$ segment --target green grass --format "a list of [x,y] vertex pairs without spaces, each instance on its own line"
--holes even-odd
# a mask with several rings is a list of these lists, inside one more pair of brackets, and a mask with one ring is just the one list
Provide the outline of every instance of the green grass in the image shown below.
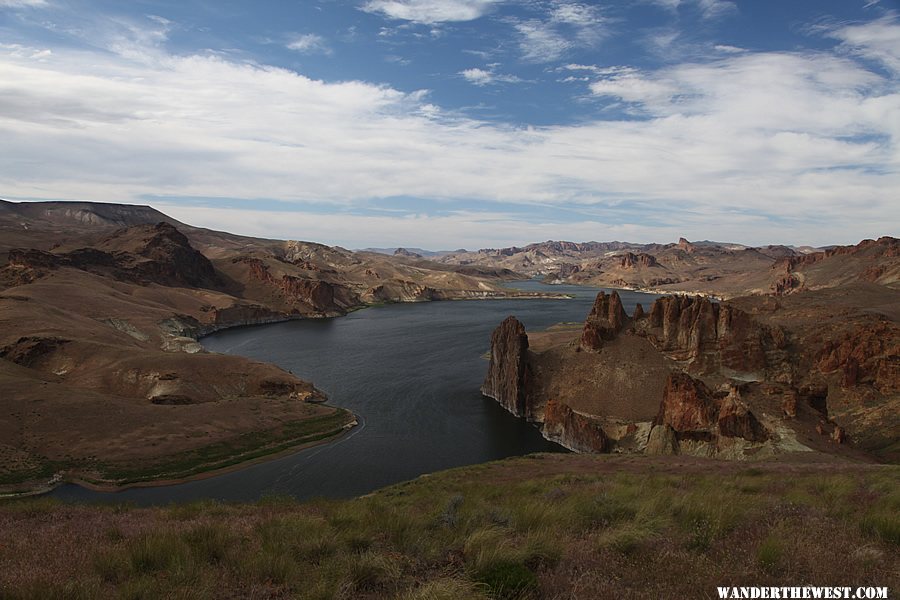
[[132,463],[121,465],[96,461],[43,461],[40,466],[31,469],[0,473],[0,485],[11,485],[48,480],[57,472],[97,472],[99,477],[84,477],[90,483],[125,485],[162,479],[181,479],[205,472],[224,468],[280,452],[299,445],[324,440],[340,434],[352,417],[348,411],[337,408],[333,413],[286,423],[276,429],[244,433],[229,441],[206,445],[195,449],[171,455],[164,460],[136,465]]
[[[57,553],[59,564],[37,562],[24,569],[4,553],[4,528],[0,528],[0,586],[10,598],[69,597],[187,598],[192,597],[379,598],[419,599],[470,598],[528,599],[556,594],[560,597],[694,597],[737,579],[772,584],[802,581],[816,586],[846,583],[900,585],[898,468],[853,474],[815,472],[778,478],[777,472],[747,469],[723,475],[655,473],[560,473],[566,458],[551,459],[523,458],[445,472],[353,500],[298,503],[286,497],[267,498],[249,506],[206,501],[162,508],[119,510],[68,506],[38,498],[0,504],[0,519],[9,531],[27,531],[27,544]],[[45,537],[55,522],[72,523],[63,539]],[[516,477],[517,470],[532,466],[544,474]],[[77,525],[90,514],[92,525],[81,532]],[[69,587],[61,587],[60,573],[69,573]]]

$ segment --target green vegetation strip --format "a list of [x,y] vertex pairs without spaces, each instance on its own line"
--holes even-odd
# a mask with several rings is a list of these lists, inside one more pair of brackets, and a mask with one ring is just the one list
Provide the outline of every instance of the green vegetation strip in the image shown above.
[[336,409],[334,413],[287,423],[276,429],[242,434],[235,439],[206,446],[174,455],[165,461],[138,468],[107,466],[101,470],[104,481],[111,481],[121,485],[160,479],[179,479],[207,471],[220,469],[279,452],[299,445],[323,440],[341,433],[352,418],[352,414],[343,409]]
[[343,409],[335,409],[334,413],[286,423],[276,429],[244,433],[231,440],[212,444],[172,455],[164,461],[146,464],[136,467],[128,465],[116,465],[91,461],[45,461],[30,469],[0,473],[0,484],[15,484],[49,480],[56,472],[95,472],[100,474],[99,478],[83,478],[87,483],[125,485],[167,479],[182,479],[205,472],[225,468],[270,455],[301,445],[324,440],[342,433],[348,423],[352,421],[352,413]]
[[[719,585],[879,585],[898,589],[900,575],[900,468],[779,473],[776,468],[735,470],[718,474],[636,471],[591,473],[582,458],[538,456],[443,472],[354,500],[298,503],[288,498],[270,498],[247,506],[208,501],[157,508],[66,506],[47,499],[21,500],[0,505],[0,585],[9,598],[68,597],[213,598],[217,597],[463,599],[714,597]],[[73,523],[60,538],[48,535],[60,521]]]

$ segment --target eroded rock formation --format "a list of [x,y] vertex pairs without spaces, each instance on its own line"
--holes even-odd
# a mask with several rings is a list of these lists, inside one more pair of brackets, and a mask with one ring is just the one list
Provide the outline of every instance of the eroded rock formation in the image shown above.
[[597,296],[591,311],[588,316],[583,329],[581,341],[582,348],[594,351],[599,350],[604,342],[614,339],[630,320],[624,310],[618,293],[614,291],[609,295],[601,291]]
[[846,388],[862,383],[870,384],[884,394],[888,394],[900,392],[900,342],[900,327],[887,321],[879,321],[844,334],[838,339],[826,342],[819,354],[817,365],[822,374],[839,373],[841,376],[841,385]]
[[656,258],[652,255],[645,253],[636,254],[628,252],[621,257],[620,266],[623,268],[633,269],[639,267],[648,268],[653,267],[658,265]]
[[589,415],[575,411],[567,405],[552,399],[545,404],[542,426],[543,436],[573,451],[591,453],[604,453],[610,451],[611,443],[598,419]]
[[349,290],[322,280],[303,278],[291,275],[275,276],[267,264],[259,258],[245,256],[232,259],[236,263],[243,263],[247,265],[251,277],[266,284],[284,298],[291,305],[302,304],[311,308],[316,312],[324,314],[342,311],[349,304],[354,303]]
[[487,375],[481,389],[483,394],[498,401],[501,405],[514,415],[521,417],[527,417],[526,390],[529,376],[528,353],[528,338],[523,324],[510,315],[492,333],[491,342],[490,361]]
[[743,373],[757,374],[761,378],[766,371],[785,369],[783,350],[787,342],[784,332],[779,328],[762,325],[747,313],[728,304],[717,303],[705,297],[669,296],[657,299],[651,307],[648,319],[644,320],[639,332],[644,335],[660,350],[675,360],[685,363],[689,370],[697,374],[709,374],[717,371],[722,367]]

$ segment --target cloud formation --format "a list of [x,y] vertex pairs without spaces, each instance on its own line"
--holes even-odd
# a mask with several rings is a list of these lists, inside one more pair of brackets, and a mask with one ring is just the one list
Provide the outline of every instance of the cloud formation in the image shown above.
[[698,11],[704,19],[714,19],[738,12],[737,4],[731,0],[643,0],[651,3],[673,12],[677,12],[681,7],[688,6]]
[[36,7],[47,6],[47,0],[0,0],[0,8],[13,8]]
[[497,73],[491,64],[488,69],[474,68],[465,69],[459,73],[465,80],[477,86],[484,86],[499,83],[518,83],[522,81],[518,76],[500,73]]
[[392,19],[401,20],[430,25],[446,22],[461,22],[475,20],[485,15],[496,5],[500,4],[504,0],[369,0],[361,7],[365,12],[376,13]]
[[322,36],[311,33],[298,35],[292,38],[286,45],[288,49],[302,53],[309,54],[330,54],[331,50]]
[[563,0],[557,0],[550,5],[545,17],[538,19],[512,20],[513,26],[519,36],[519,44],[522,56],[527,61],[545,63],[559,60],[575,47],[592,47],[606,35],[606,23],[597,6]]
[[[173,215],[213,227],[230,214],[229,229],[253,234],[266,222],[304,230],[302,237],[343,243],[355,232],[360,245],[388,245],[391,238],[418,245],[478,245],[474,240],[520,243],[551,237],[647,241],[716,235],[747,243],[782,241],[818,244],[857,241],[900,221],[900,82],[869,63],[892,64],[890,42],[900,25],[889,20],[830,31],[847,46],[838,51],[744,52],[652,70],[571,65],[569,69],[590,78],[586,85],[598,104],[626,107],[631,118],[597,118],[572,125],[518,127],[459,116],[431,103],[428,91],[405,91],[366,81],[322,82],[290,70],[208,54],[173,55],[155,45],[158,28],[113,46],[116,52],[18,46],[0,46],[0,197],[145,202],[144,197],[266,198],[298,203],[299,212],[229,211],[172,204]],[[408,211],[400,217],[362,215],[352,211],[371,200],[396,197],[419,198],[446,203],[451,214],[437,216]],[[480,200],[518,212],[475,213],[458,208],[461,200]],[[547,207],[576,217],[523,217],[523,206]],[[312,217],[301,208],[311,202],[330,204],[338,213]],[[320,233],[302,228],[314,221]],[[492,76],[485,68],[473,78]],[[278,235],[301,237],[280,229]]]

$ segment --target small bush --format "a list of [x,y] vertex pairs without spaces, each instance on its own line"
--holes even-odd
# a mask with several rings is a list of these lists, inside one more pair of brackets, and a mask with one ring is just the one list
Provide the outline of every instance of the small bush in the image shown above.
[[373,591],[380,590],[398,581],[402,573],[402,569],[396,560],[385,554],[368,551],[356,556],[349,557],[347,561],[346,570],[347,577],[355,589],[365,591]]
[[444,578],[426,583],[403,596],[403,600],[483,600],[488,597],[480,589],[486,587],[463,579],[455,578]]
[[616,527],[603,531],[598,538],[598,544],[601,549],[611,549],[626,555],[631,555],[636,553],[642,549],[646,544],[656,537],[656,533],[652,528],[633,523],[626,523]]
[[293,581],[298,571],[297,565],[289,555],[284,554],[265,548],[253,553],[248,557],[244,557],[239,566],[243,576],[257,583],[281,585]]
[[211,525],[207,524],[198,526],[186,532],[183,537],[193,556],[202,563],[217,564],[223,562],[228,556],[235,541],[233,534],[224,525]]
[[128,543],[127,554],[131,569],[137,574],[151,574],[159,571],[170,570],[185,564],[187,553],[187,547],[176,535],[165,531],[147,533]]
[[522,563],[511,561],[499,561],[486,566],[479,570],[474,575],[476,580],[486,585],[491,597],[511,600],[529,597],[538,587],[538,580],[536,575]]
[[764,539],[757,549],[756,556],[758,564],[761,570],[770,574],[776,574],[781,568],[782,560],[784,553],[784,547],[781,534],[777,531],[773,531]]
[[871,512],[863,517],[860,521],[860,527],[864,533],[879,540],[896,545],[900,545],[900,514],[893,512],[882,512]]
[[93,556],[93,567],[96,574],[104,581],[114,583],[124,580],[131,572],[130,565],[122,552],[110,549],[99,552]]
[[459,514],[459,510],[462,505],[464,499],[461,494],[456,494],[451,497],[439,518],[442,525],[451,529],[456,528],[459,524],[460,519]]

